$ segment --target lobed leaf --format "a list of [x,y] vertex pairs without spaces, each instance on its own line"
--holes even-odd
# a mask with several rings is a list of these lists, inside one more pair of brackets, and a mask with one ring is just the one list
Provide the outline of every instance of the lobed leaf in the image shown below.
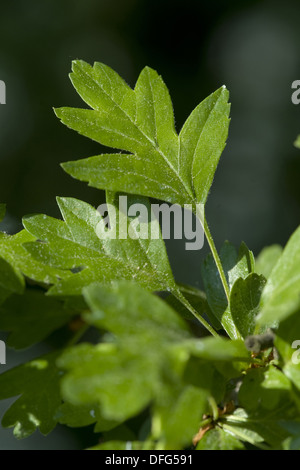
[[249,353],[241,342],[233,344],[224,340],[209,342],[210,337],[199,341],[203,346],[194,343],[185,323],[167,303],[131,282],[120,281],[111,285],[92,285],[84,289],[83,293],[91,312],[84,316],[85,320],[101,330],[106,330],[112,334],[104,337],[105,343],[94,346],[85,344],[74,347],[64,353],[57,364],[68,372],[62,382],[62,393],[65,400],[75,406],[93,406],[96,402],[100,407],[103,418],[121,423],[137,414],[149,406],[153,409],[152,432],[162,448],[181,448],[186,445],[191,445],[193,436],[197,431],[203,414],[208,411],[208,397],[213,395],[221,399],[225,391],[224,379],[214,366],[214,362],[207,364],[203,359],[207,355],[217,361],[234,357],[234,360],[249,359]]
[[178,137],[175,129],[173,108],[168,90],[161,77],[151,68],[145,67],[141,73],[133,90],[111,69],[102,63],[95,63],[93,67],[82,61],[73,61],[71,80],[80,95],[94,110],[66,108],[56,109],[56,113],[63,123],[80,133],[106,146],[129,152],[131,154],[105,154],[74,162],[63,163],[63,168],[74,177],[87,182],[94,187],[158,198],[179,205],[189,204],[194,202],[205,203],[220,156],[224,148],[228,133],[229,118],[228,92],[224,86],[211,95],[198,106],[187,120]]
[[[59,366],[69,371],[62,382],[62,394],[65,400],[74,405],[85,405],[100,404],[104,419],[122,422],[143,410],[153,399],[155,389],[158,385],[159,380],[157,364],[158,360],[157,355],[153,354],[144,355],[137,357],[126,348],[122,348],[112,344],[100,344],[95,346],[86,344],[82,344],[65,352],[58,362]],[[89,386],[85,387],[88,382]]]
[[[24,218],[24,227],[42,242],[25,243],[25,248],[36,259],[47,267],[69,271],[69,278],[56,280],[55,285],[50,289],[49,294],[63,296],[80,295],[83,287],[95,282],[101,282],[108,283],[116,279],[132,279],[151,290],[171,290],[176,288],[157,220],[148,223],[148,220],[140,222],[140,226],[144,224],[148,234],[151,229],[151,224],[157,224],[158,239],[151,238],[143,239],[141,237],[121,239],[118,232],[118,220],[125,215],[118,207],[115,195],[108,193],[107,200],[116,210],[116,221],[110,220],[112,230],[116,229],[116,239],[105,235],[105,231],[99,235],[97,231],[100,224],[104,222],[99,212],[87,203],[71,198],[58,198],[58,202],[64,221],[57,220],[47,216],[40,215]],[[138,231],[138,227],[134,223],[135,217],[126,218],[126,229]],[[149,200],[129,197],[129,204],[140,202],[149,210]]]

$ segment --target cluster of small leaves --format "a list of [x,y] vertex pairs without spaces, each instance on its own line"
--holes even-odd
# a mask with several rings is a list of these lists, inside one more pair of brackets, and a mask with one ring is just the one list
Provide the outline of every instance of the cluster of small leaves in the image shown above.
[[[99,442],[93,449],[221,449],[300,449],[300,358],[293,345],[300,337],[300,227],[292,236],[284,249],[276,245],[264,249],[256,259],[244,243],[237,249],[226,241],[217,255],[206,221],[203,226],[212,251],[203,262],[200,270],[204,291],[175,282],[161,234],[157,239],[138,237],[143,228],[149,235],[154,223],[159,233],[158,222],[127,216],[118,206],[119,193],[127,194],[129,204],[142,203],[151,211],[148,196],[178,205],[205,203],[227,138],[229,121],[228,92],[224,86],[208,97],[191,113],[178,135],[175,129],[173,109],[167,88],[159,75],[148,66],[142,71],[133,90],[108,66],[96,62],[93,67],[82,61],[74,61],[71,77],[75,89],[91,109],[60,108],[55,111],[63,123],[81,134],[118,151],[62,164],[64,170],[74,177],[106,192],[106,200],[118,216],[115,220],[108,215],[110,227],[118,233],[120,216],[135,236],[126,238],[106,236],[106,220],[90,204],[71,198],[58,198],[62,221],[42,214],[23,218],[24,230],[15,235],[0,233],[0,330],[8,332],[7,346],[17,349],[27,348],[56,335],[60,337],[59,346],[46,355],[0,374],[0,399],[18,397],[2,418],[3,427],[13,427],[16,438],[25,438],[38,429],[46,435],[59,423],[72,427],[93,426]],[[0,223],[5,214],[5,206],[0,204]],[[90,329],[95,333],[91,336],[82,336]],[[265,342],[266,335],[272,339],[270,344]]]

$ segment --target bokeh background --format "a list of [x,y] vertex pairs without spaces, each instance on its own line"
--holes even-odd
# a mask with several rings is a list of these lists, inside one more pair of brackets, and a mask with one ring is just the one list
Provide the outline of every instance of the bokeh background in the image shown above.
[[[0,106],[0,201],[8,204],[8,215],[1,227],[11,233],[21,228],[21,217],[27,213],[42,212],[59,217],[55,195],[78,197],[96,206],[103,202],[103,193],[88,187],[65,174],[58,163],[101,153],[105,149],[61,125],[51,109],[60,106],[84,106],[68,79],[72,59],[79,58],[89,62],[100,61],[110,65],[133,87],[141,69],[146,65],[153,67],[162,75],[169,88],[173,101],[178,131],[193,108],[210,93],[223,84],[230,90],[232,106],[229,140],[220,163],[206,208],[206,214],[218,247],[226,239],[237,245],[243,240],[257,255],[263,246],[275,243],[285,244],[290,234],[300,222],[300,151],[292,146],[300,128],[300,107],[291,103],[292,82],[300,78],[300,5],[299,0],[274,1],[244,0],[79,0],[17,0],[1,3],[0,28],[0,79],[5,81],[7,88],[7,104]],[[0,449],[59,448],[81,448],[89,435],[59,428],[46,439],[36,434],[26,441],[16,442],[9,431],[0,430]],[[186,252],[181,241],[170,241],[167,245],[176,279],[200,286],[199,265],[206,251]],[[36,354],[32,351],[19,354],[9,353],[8,367]]]

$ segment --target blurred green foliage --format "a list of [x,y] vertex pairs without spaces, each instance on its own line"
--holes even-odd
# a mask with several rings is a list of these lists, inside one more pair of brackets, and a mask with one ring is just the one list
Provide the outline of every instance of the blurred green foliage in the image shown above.
[[[300,127],[300,108],[291,103],[291,83],[299,77],[299,1],[237,0],[119,0],[84,0],[76,2],[69,0],[18,0],[1,4],[0,27],[0,79],[5,81],[7,88],[7,105],[0,105],[0,200],[7,203],[8,215],[0,228],[13,232],[21,228],[20,218],[25,214],[39,212],[59,216],[54,196],[72,196],[98,206],[104,199],[104,194],[72,179],[61,170],[59,163],[102,153],[105,148],[64,128],[55,117],[52,107],[69,106],[82,106],[81,100],[70,86],[67,75],[73,59],[80,58],[89,62],[102,61],[117,70],[132,87],[139,72],[146,64],[157,70],[164,78],[170,89],[177,118],[176,126],[179,131],[190,110],[206,96],[225,83],[231,94],[232,118],[228,144],[221,161],[207,206],[207,215],[218,246],[225,237],[237,246],[243,238],[256,255],[264,245],[274,243],[285,244],[289,236],[299,223],[300,193],[299,179],[300,169],[299,151],[292,146]],[[196,284],[203,253],[185,252],[183,242],[177,240],[166,243],[177,280]],[[15,360],[11,354],[10,364]]]

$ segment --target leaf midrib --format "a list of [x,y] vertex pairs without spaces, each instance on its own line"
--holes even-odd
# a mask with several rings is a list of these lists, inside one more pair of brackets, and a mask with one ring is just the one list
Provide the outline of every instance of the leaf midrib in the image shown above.
[[[216,107],[218,103],[221,98],[221,94],[220,94],[215,103],[212,110],[210,110],[209,115],[205,122],[204,126],[203,126],[198,138],[197,141],[193,154],[192,161],[192,166],[191,164],[192,170],[192,186],[195,191],[194,185],[194,181],[200,172],[201,171],[203,171],[203,168],[200,169],[197,174],[194,174],[193,169],[195,161],[197,149],[200,141],[202,137],[203,133],[206,128],[211,117],[212,112],[213,112]],[[206,168],[210,161],[210,157],[205,163],[205,166]]]

